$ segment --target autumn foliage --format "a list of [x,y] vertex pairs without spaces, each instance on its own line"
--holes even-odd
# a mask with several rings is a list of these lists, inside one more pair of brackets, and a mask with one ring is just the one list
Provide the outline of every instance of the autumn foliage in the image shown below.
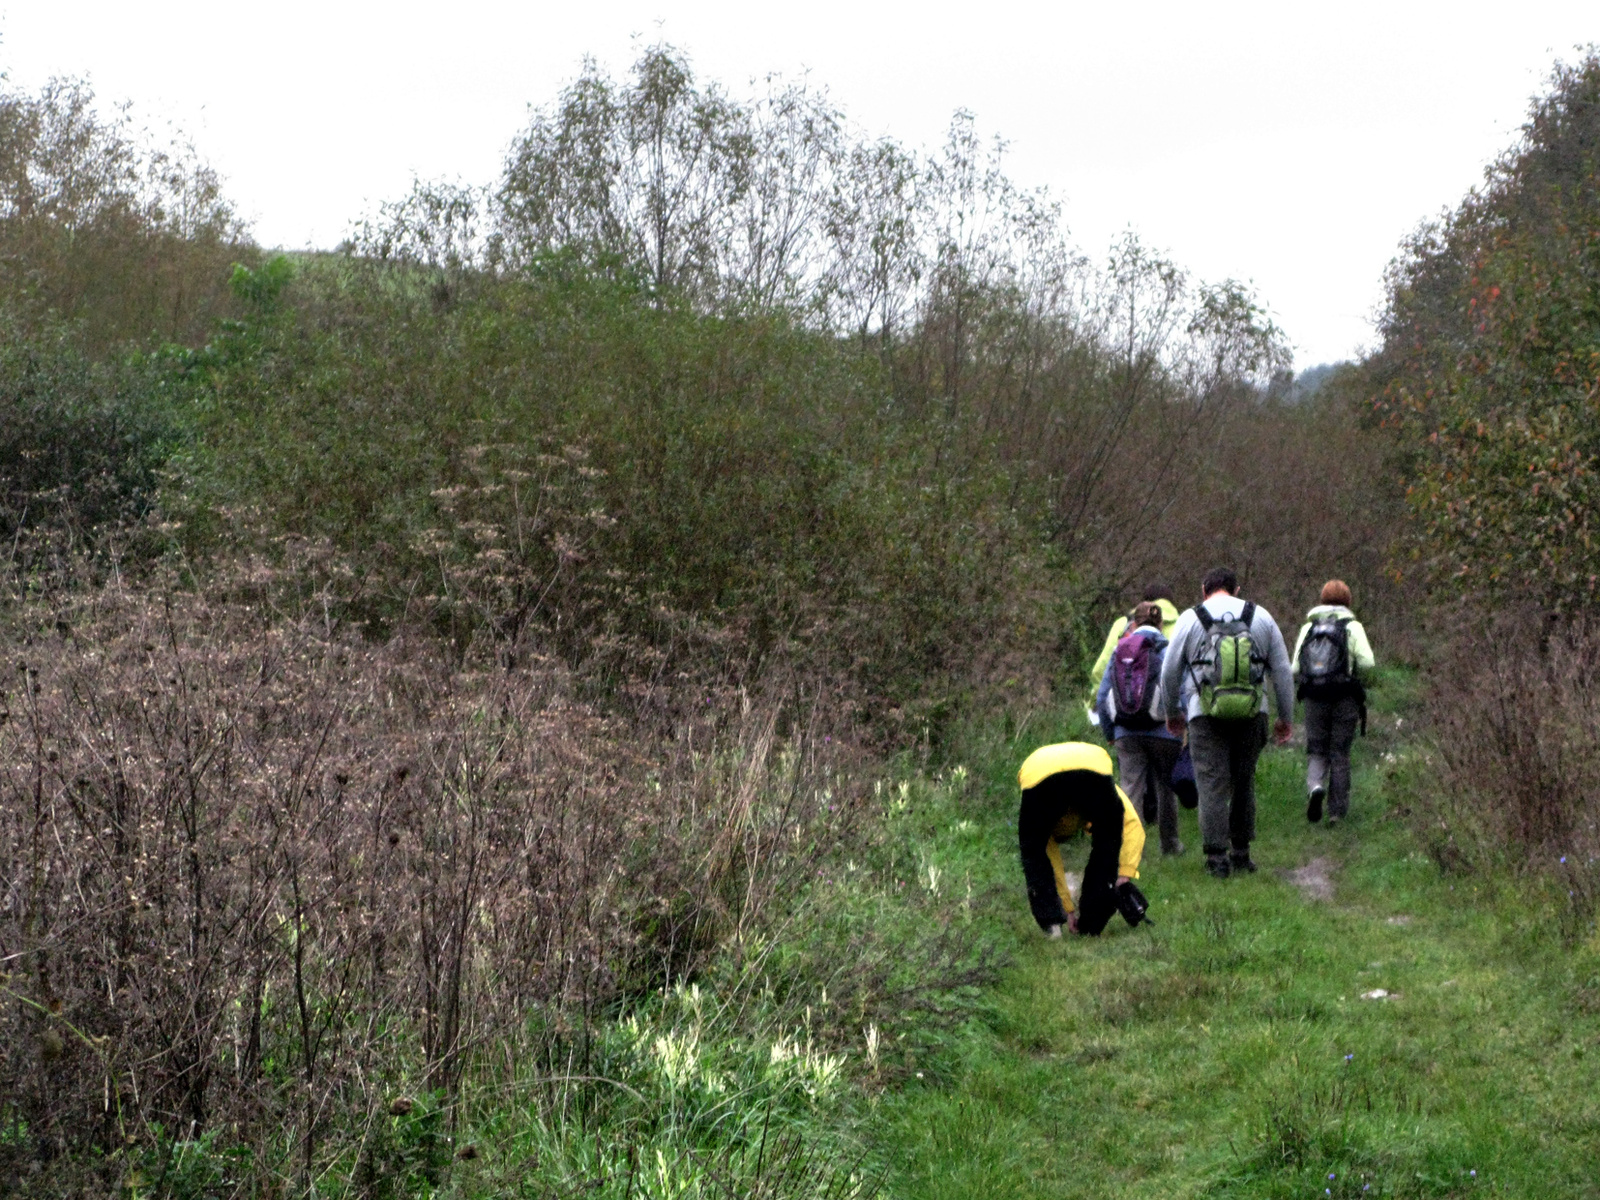
[[1594,602],[1600,582],[1600,532],[1595,523],[1600,447],[1600,57],[1557,69],[1548,93],[1535,102],[1519,143],[1492,165],[1482,186],[1442,223],[1421,229],[1392,270],[1382,350],[1368,365],[1378,386],[1375,413],[1404,438],[1416,530],[1412,555],[1451,589],[1502,599],[1530,599],[1552,613],[1573,613]]

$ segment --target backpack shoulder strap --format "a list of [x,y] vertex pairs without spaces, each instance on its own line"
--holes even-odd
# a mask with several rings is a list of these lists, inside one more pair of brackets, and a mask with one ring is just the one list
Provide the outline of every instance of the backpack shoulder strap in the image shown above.
[[1239,619],[1248,632],[1253,624],[1253,620],[1256,610],[1255,602],[1251,602],[1246,602]]
[[1193,610],[1202,629],[1209,631],[1215,621],[1203,604],[1195,606]]

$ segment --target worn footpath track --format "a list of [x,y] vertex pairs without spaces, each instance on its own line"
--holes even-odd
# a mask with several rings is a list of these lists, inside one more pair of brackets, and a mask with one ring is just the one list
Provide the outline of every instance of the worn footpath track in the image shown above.
[[[1003,924],[1015,959],[982,1013],[904,1088],[879,1100],[871,1128],[894,1195],[904,1197],[1445,1196],[1600,1196],[1600,1003],[1595,946],[1564,944],[1510,884],[1441,873],[1405,819],[1406,799],[1427,765],[1393,712],[1378,712],[1358,756],[1353,818],[1335,830],[1305,822],[1300,750],[1271,750],[1261,760],[1258,874],[1219,882],[1205,876],[1192,812],[1183,815],[1184,857],[1147,857],[1143,881],[1156,926],[1132,932],[1118,920],[1104,939],[1045,941],[1028,920],[1020,886],[994,889],[985,918]],[[993,753],[983,805],[991,831],[983,850],[998,878],[1015,869],[1014,792],[1005,770],[1031,746],[1016,744]]]

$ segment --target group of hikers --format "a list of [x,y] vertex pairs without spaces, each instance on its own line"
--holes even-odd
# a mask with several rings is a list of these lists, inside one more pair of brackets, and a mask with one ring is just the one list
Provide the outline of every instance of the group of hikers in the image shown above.
[[[1178,806],[1196,807],[1207,873],[1220,879],[1258,869],[1250,854],[1256,823],[1255,772],[1269,737],[1281,746],[1291,740],[1296,699],[1304,704],[1307,759],[1307,821],[1335,825],[1349,812],[1351,744],[1366,720],[1365,687],[1375,664],[1367,634],[1351,609],[1351,590],[1341,579],[1327,581],[1301,628],[1292,653],[1270,612],[1240,597],[1236,573],[1219,567],[1203,576],[1200,604],[1179,613],[1170,586],[1150,585],[1139,604],[1113,625],[1091,676],[1098,681],[1091,717],[1115,750],[1122,785],[1118,787],[1108,750],[1088,742],[1057,743],[1036,749],[1020,767],[1019,845],[1030,906],[1038,925],[1053,938],[1066,931],[1096,936],[1117,911],[1136,926],[1148,907],[1137,885],[1148,823],[1157,825],[1163,855],[1182,855]],[[1091,846],[1076,904],[1068,888],[1061,842],[1086,831]],[[1269,728],[1269,697],[1275,717]]]

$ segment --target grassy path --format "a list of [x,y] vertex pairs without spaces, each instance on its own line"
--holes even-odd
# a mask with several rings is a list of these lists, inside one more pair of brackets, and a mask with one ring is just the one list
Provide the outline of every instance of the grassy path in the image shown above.
[[974,758],[981,770],[968,805],[988,831],[983,841],[933,851],[952,872],[990,881],[981,917],[1001,924],[1014,959],[983,1013],[875,1109],[874,1136],[891,1166],[890,1193],[905,1198],[1275,1196],[1600,1196],[1600,973],[1594,946],[1567,949],[1538,914],[1482,881],[1442,875],[1398,815],[1421,761],[1404,745],[1394,713],[1379,712],[1358,757],[1354,816],[1335,831],[1305,823],[1300,750],[1268,751],[1260,771],[1259,875],[1220,882],[1204,876],[1193,813],[1185,813],[1182,834],[1191,850],[1176,860],[1147,857],[1143,880],[1157,928],[1132,932],[1119,920],[1102,940],[1045,941],[1028,918],[1015,865],[1015,764],[1035,745],[1070,735],[1067,726],[997,741]]

